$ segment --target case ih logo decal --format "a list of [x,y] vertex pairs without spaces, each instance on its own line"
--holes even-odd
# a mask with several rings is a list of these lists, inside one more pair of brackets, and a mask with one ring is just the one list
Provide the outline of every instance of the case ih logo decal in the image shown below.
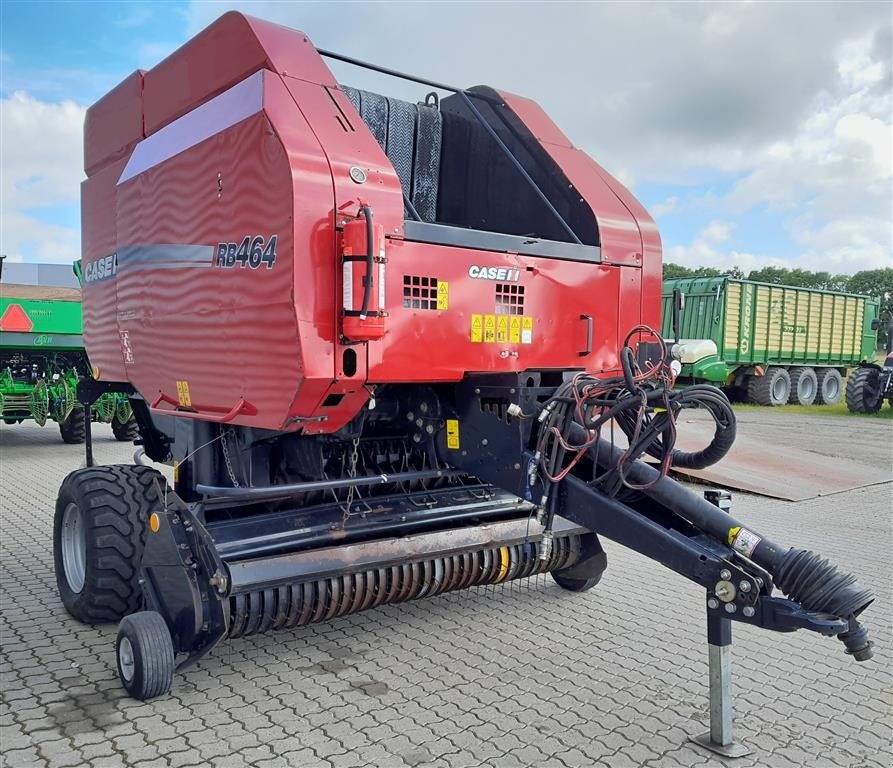
[[86,284],[91,284],[103,280],[115,277],[117,273],[117,254],[112,254],[87,263],[84,268],[84,280]]
[[215,262],[215,267],[232,268],[237,265],[244,268],[256,269],[265,264],[268,269],[272,269],[276,259],[277,235],[271,235],[267,242],[263,236],[256,236],[245,236],[241,243],[231,242],[222,242],[218,244]]
[[520,270],[511,268],[483,267],[484,266],[471,265],[468,270],[468,275],[473,278],[491,280],[505,282],[518,282],[520,278]]

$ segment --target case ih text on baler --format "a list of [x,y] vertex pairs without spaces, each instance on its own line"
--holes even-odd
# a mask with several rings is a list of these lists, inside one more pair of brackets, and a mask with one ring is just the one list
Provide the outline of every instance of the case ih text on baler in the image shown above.
[[[195,662],[225,638],[297,626],[389,603],[549,572],[562,588],[580,591],[596,585],[607,565],[600,534],[644,554],[705,587],[711,647],[722,670],[732,620],[784,632],[802,628],[837,637],[858,661],[872,656],[859,616],[873,598],[854,580],[817,555],[774,542],[666,477],[670,466],[702,467],[721,458],[734,440],[735,418],[723,394],[708,385],[672,392],[677,365],[660,336],[661,252],[656,225],[629,192],[568,140],[533,101],[489,88],[456,89],[317,50],[301,33],[230,12],[150,71],[134,73],[87,112],[83,194],[85,336],[96,379],[80,387],[84,403],[106,389],[131,393],[145,457],[175,465],[173,488],[148,466],[92,466],[71,473],[60,488],[55,529],[57,578],[63,602],[73,616],[86,622],[120,621],[117,654],[120,677],[129,694],[142,699],[166,693],[175,671]],[[416,104],[339,85],[323,59],[334,58],[425,86]],[[698,454],[674,449],[676,415],[684,408],[705,408],[717,422],[714,440]],[[729,747],[729,730],[716,726],[713,746]],[[606,439],[623,432],[626,448]]]

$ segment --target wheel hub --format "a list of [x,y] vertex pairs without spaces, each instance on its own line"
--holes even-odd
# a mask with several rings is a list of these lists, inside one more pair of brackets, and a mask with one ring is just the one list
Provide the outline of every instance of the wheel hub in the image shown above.
[[61,545],[63,566],[66,580],[70,589],[76,594],[81,592],[84,588],[86,567],[86,543],[83,516],[79,507],[73,502],[67,505],[63,515],[61,535]]
[[132,680],[135,672],[135,664],[133,648],[129,638],[122,637],[118,646],[118,658],[120,673],[124,680],[128,682]]

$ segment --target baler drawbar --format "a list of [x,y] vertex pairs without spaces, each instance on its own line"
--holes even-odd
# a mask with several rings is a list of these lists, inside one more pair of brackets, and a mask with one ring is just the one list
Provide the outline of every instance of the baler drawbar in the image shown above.
[[[660,334],[660,243],[654,223],[633,196],[570,142],[533,102],[492,88],[458,89],[318,50],[300,33],[230,12],[151,71],[135,73],[89,110],[85,129],[84,238],[84,332],[97,380],[81,382],[77,397],[88,405],[108,390],[128,393],[141,436],[135,465],[94,466],[88,431],[86,467],[66,477],[58,496],[54,539],[58,588],[68,612],[85,622],[120,620],[116,654],[122,684],[142,700],[166,693],[174,676],[226,639],[299,626],[393,603],[548,573],[564,589],[582,591],[596,586],[608,564],[599,536],[610,537],[704,587],[711,646],[727,647],[731,620],[782,632],[804,629],[837,636],[858,662],[871,658],[871,644],[858,619],[873,596],[818,555],[778,544],[669,478],[671,467],[703,467],[721,460],[735,440],[735,416],[724,394],[709,385],[673,391],[680,364]],[[338,84],[324,57],[391,75],[434,89],[415,104]],[[701,452],[675,449],[677,415],[695,407],[713,417],[715,436]],[[174,466],[172,485],[147,460]],[[728,733],[716,733],[713,746],[728,747]]]

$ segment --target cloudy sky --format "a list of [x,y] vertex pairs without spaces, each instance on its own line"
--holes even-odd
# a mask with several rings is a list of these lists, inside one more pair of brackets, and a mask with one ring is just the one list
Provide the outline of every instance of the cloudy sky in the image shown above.
[[[0,250],[14,260],[64,262],[79,257],[79,183],[83,179],[81,137],[84,109],[136,67],[149,68],[223,12],[234,7],[305,31],[317,45],[459,86],[488,83],[538,100],[574,142],[629,185],[660,223],[667,260],[683,264],[752,269],[768,264],[843,272],[891,265],[893,102],[890,2],[612,3],[371,3],[199,2],[46,3],[5,0],[0,6],[0,96],[2,100],[0,191]],[[342,82],[409,98],[422,97],[347,68],[334,70]]]

